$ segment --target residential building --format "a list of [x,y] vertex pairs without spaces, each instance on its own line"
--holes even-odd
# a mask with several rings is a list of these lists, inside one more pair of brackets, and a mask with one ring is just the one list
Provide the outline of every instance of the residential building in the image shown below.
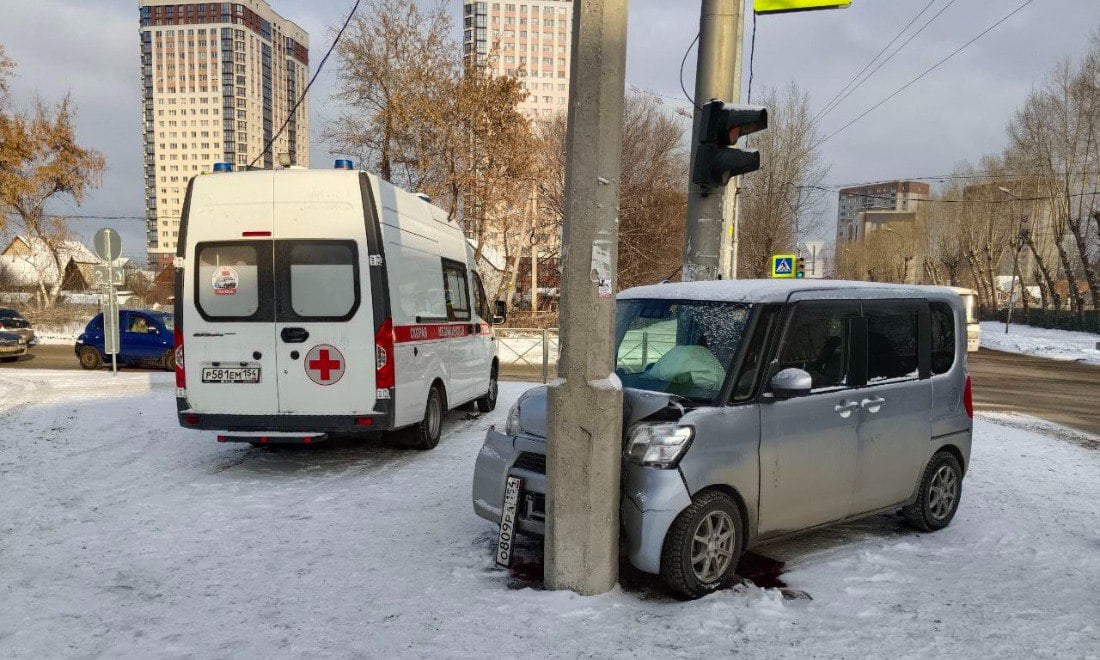
[[[158,269],[173,263],[183,202],[189,180],[220,162],[272,168],[278,156],[285,154],[292,164],[309,166],[308,103],[303,103],[291,116],[291,110],[307,84],[309,59],[307,32],[275,12],[265,0],[240,0],[236,2],[181,3],[164,0],[139,0],[147,235],[149,265]],[[264,147],[288,118],[287,127],[265,154]]]
[[[921,202],[930,198],[930,186],[926,183],[911,181],[893,181],[840,189],[838,199],[837,244],[862,240],[865,235],[867,222],[915,222],[917,208]],[[876,213],[880,211],[888,211],[900,214],[886,217]]]
[[567,110],[571,49],[573,0],[529,0],[517,2],[495,2],[463,0],[464,60],[467,66],[486,66],[496,75],[517,76],[530,96],[518,106],[521,112],[532,119],[548,119]]

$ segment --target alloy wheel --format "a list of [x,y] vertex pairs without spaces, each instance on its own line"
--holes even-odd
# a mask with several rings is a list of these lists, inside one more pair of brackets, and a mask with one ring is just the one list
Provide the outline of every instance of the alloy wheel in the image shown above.
[[737,539],[733,520],[726,511],[711,511],[700,522],[693,535],[691,546],[691,566],[696,579],[702,584],[712,584],[720,580],[732,562]]
[[936,472],[929,486],[928,497],[928,510],[936,520],[943,520],[951,513],[958,498],[959,484],[958,476],[952,465],[942,465]]

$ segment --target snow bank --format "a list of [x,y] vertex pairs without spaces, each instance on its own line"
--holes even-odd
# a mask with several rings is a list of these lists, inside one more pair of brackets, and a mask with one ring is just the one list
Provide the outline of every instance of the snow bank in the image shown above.
[[1040,328],[1023,325],[1010,325],[1009,333],[1005,335],[1005,327],[1002,322],[981,322],[981,347],[990,349],[1060,360],[1068,360],[1100,365],[1100,350],[1097,350],[1097,342],[1100,342],[1100,335],[1090,333]]
[[0,657],[108,656],[286,657],[343,656],[393,657],[576,656],[915,657],[1094,656],[1100,634],[1100,453],[1032,431],[981,418],[961,507],[953,526],[935,535],[904,531],[894,518],[880,517],[760,550],[787,563],[787,584],[810,594],[813,600],[785,600],[779,590],[742,586],[684,604],[634,580],[604,596],[588,597],[530,589],[540,550],[529,541],[519,548],[519,565],[510,573],[493,568],[494,527],[474,516],[469,499],[474,458],[488,424],[502,424],[509,406],[528,385],[502,381],[498,410],[480,418],[449,414],[440,447],[424,453],[368,443],[263,450],[215,443],[213,435],[177,428],[170,373],[0,372],[0,610]]

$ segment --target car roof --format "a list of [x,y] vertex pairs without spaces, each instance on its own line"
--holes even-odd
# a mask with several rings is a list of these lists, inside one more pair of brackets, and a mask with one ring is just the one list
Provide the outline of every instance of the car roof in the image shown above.
[[0,315],[12,315],[21,316],[17,309],[9,308],[0,308]]
[[636,299],[664,299],[756,303],[786,302],[793,297],[800,299],[851,297],[869,298],[912,297],[958,298],[949,287],[908,285],[841,280],[813,279],[741,279],[659,284],[636,287],[619,292],[618,298],[623,300]]

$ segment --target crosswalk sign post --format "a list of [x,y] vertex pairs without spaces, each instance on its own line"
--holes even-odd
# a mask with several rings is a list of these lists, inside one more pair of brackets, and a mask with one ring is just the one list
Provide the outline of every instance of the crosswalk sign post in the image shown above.
[[782,255],[773,255],[771,258],[771,278],[796,278],[795,265],[796,255],[790,254],[784,254]]

